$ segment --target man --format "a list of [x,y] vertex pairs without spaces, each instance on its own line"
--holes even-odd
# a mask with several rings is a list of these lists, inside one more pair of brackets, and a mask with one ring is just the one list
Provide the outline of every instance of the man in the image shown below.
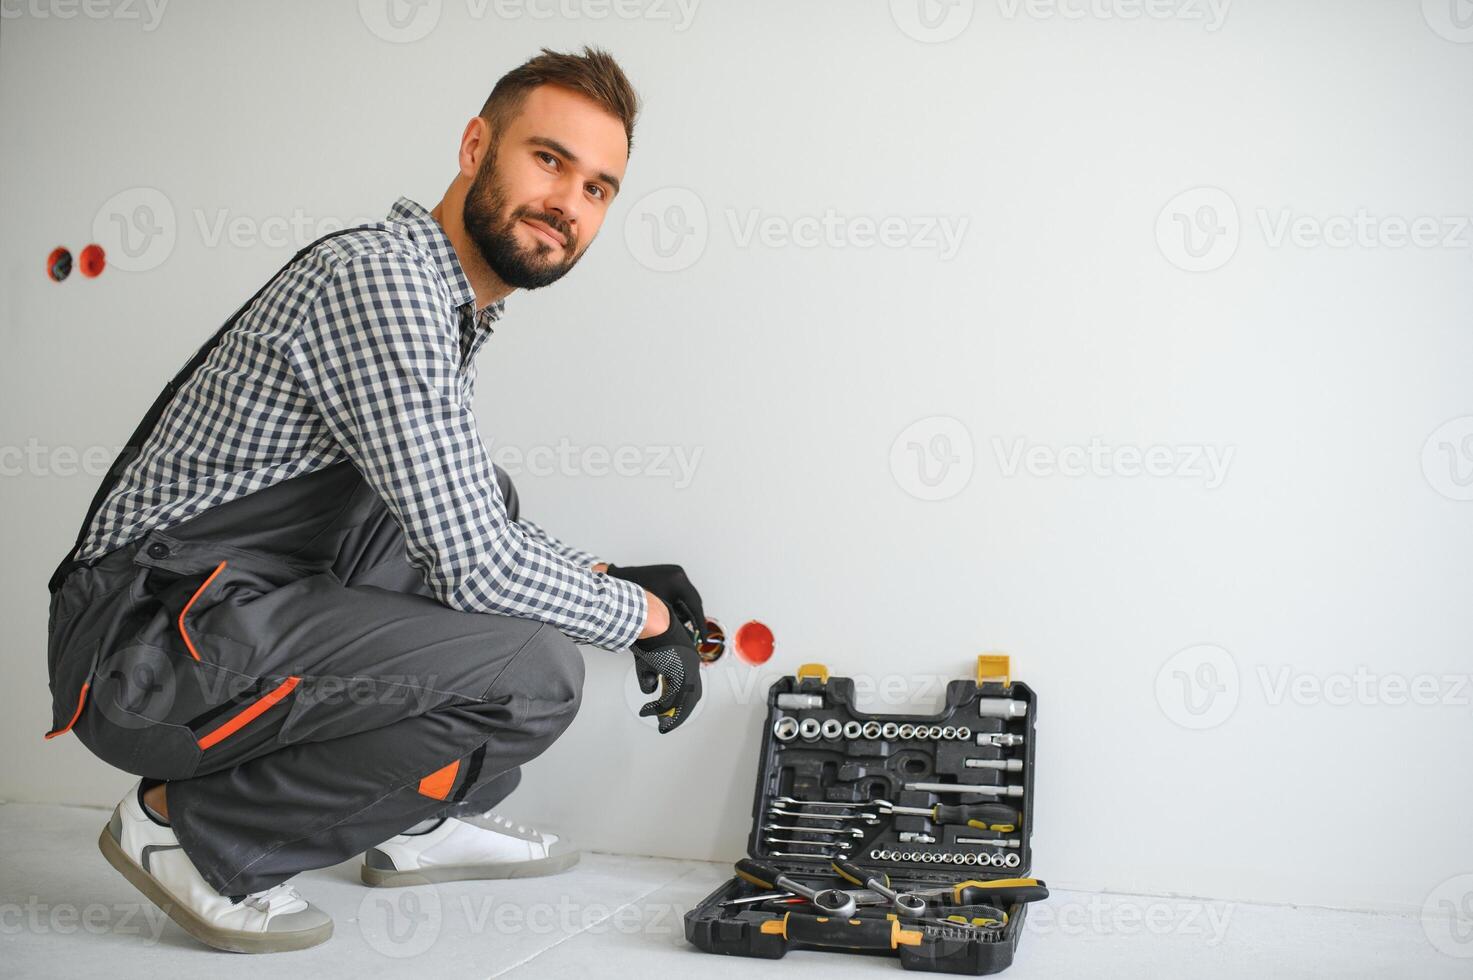
[[75,548],[53,576],[48,657],[55,716],[50,738],[70,730],[102,760],[142,777],[114,811],[98,842],[110,862],[191,934],[217,948],[251,952],[306,948],[329,938],[333,921],[286,883],[293,875],[366,852],[361,877],[369,885],[549,874],[577,861],[566,841],[516,825],[490,811],[518,784],[519,766],[541,753],[569,725],[580,703],[584,665],[575,641],[635,654],[641,686],[663,734],[687,718],[701,693],[695,644],[705,624],[700,597],[677,565],[617,568],[564,544],[521,515],[515,488],[489,460],[471,411],[476,357],[513,290],[546,287],[569,272],[598,233],[625,174],[639,102],[625,75],[606,51],[560,54],[546,50],[503,77],[463,132],[457,176],[433,211],[400,197],[383,222],[324,236],[267,283],[169,385],[96,496]]

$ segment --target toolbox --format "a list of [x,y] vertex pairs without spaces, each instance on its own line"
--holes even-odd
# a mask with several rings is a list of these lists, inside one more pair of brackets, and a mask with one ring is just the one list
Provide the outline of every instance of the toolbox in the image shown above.
[[797,948],[896,956],[904,969],[974,975],[998,973],[1012,963],[1029,902],[1047,897],[1046,885],[1030,876],[1036,697],[1026,684],[1012,681],[1007,656],[986,653],[978,658],[976,679],[954,679],[947,684],[944,708],[932,716],[863,713],[856,706],[853,679],[829,676],[825,666],[807,663],[769,688],[746,859],[737,863],[737,874],[684,915],[686,939],[704,952],[775,959]]

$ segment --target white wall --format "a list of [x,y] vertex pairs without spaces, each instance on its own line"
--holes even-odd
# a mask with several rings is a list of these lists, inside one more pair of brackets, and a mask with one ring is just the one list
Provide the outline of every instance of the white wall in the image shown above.
[[[527,511],[565,538],[624,562],[683,561],[727,627],[756,616],[775,628],[779,652],[764,673],[727,661],[709,671],[701,714],[674,736],[658,737],[633,716],[629,658],[590,649],[586,706],[568,735],[530,769],[507,812],[561,826],[589,848],[728,859],[743,851],[765,684],[809,659],[877,686],[903,678],[922,707],[982,649],[1005,649],[1041,698],[1035,871],[1052,884],[1346,906],[1419,907],[1448,876],[1473,871],[1468,589],[1473,507],[1449,466],[1473,473],[1471,117],[1473,39],[1436,3],[1326,2],[1153,5],[1166,16],[1129,19],[1130,0],[1054,6],[965,0],[929,34],[904,3],[732,3],[632,4],[650,15],[626,20],[587,0],[543,20],[522,5],[432,2],[408,28],[423,38],[384,40],[382,3],[201,2],[90,8],[7,0],[0,35],[3,368],[5,685],[0,690],[3,797],[110,804],[132,782],[66,737],[46,742],[45,579],[72,539],[98,476],[71,472],[67,450],[116,446],[187,354],[326,220],[378,218],[400,193],[432,206],[451,177],[459,133],[499,75],[538,49],[599,42],[617,54],[646,100],[625,190],[584,262],[555,289],[510,297],[507,320],[482,355],[478,415],[495,446],[663,446],[702,454],[688,487],[668,475],[521,474]],[[108,235],[149,194],[168,200],[175,243],[157,239],[141,270],[51,284],[41,274],[48,249]],[[929,501],[911,449],[950,432],[954,496]],[[1206,204],[1235,228],[1192,271],[1178,220]],[[256,229],[301,215],[306,230],[274,245],[208,239],[220,214]],[[1171,475],[1128,475],[1109,469],[1102,448],[1165,446]],[[660,268],[648,222],[670,214],[703,231]],[[831,212],[838,242],[804,248],[781,236]],[[860,246],[864,222],[889,219],[920,243]],[[1361,213],[1379,222],[1368,243],[1316,243]],[[1393,247],[1397,220],[1433,219],[1436,243]],[[1204,450],[1231,454],[1220,482],[1175,465]],[[938,250],[931,220],[964,230],[953,255]],[[1046,469],[1047,460],[1087,464],[1080,476]],[[1398,683],[1438,703],[1400,703]],[[744,239],[753,215],[772,227]]]

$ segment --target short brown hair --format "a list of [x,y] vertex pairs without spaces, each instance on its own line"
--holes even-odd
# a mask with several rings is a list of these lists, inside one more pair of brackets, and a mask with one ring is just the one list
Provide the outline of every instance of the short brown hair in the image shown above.
[[498,140],[522,109],[527,95],[532,90],[546,83],[565,87],[588,97],[622,122],[626,131],[627,153],[632,151],[634,123],[640,108],[638,95],[613,57],[606,51],[585,46],[582,54],[564,54],[542,47],[540,53],[498,79],[479,114],[491,124],[494,140]]

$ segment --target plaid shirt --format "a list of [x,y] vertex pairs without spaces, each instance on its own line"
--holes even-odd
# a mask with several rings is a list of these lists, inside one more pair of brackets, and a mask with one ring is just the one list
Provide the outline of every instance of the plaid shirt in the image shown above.
[[401,196],[373,231],[340,235],[323,242],[291,267],[245,312],[191,378],[179,389],[148,439],[97,512],[77,557],[95,557],[234,498],[349,458],[376,490],[405,532],[408,558],[443,604],[461,610],[504,614],[549,622],[574,639],[613,650],[628,648],[644,625],[646,607],[642,588],[591,570],[598,558],[559,542],[531,520],[510,521],[472,410],[476,354],[504,312],[504,299],[475,311],[473,291],[445,232],[424,207]]

